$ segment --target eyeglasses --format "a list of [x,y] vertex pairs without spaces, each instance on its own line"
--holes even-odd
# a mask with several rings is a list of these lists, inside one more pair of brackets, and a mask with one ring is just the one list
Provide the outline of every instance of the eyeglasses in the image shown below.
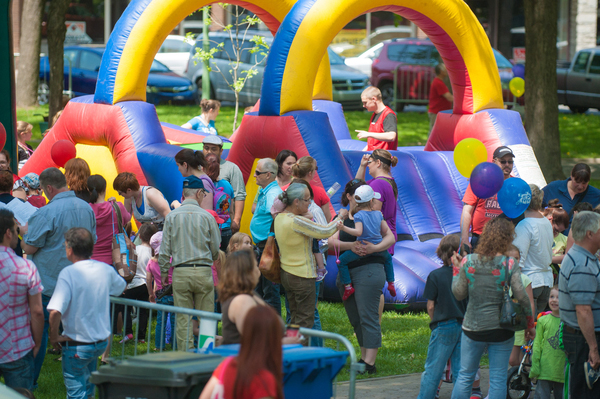
[[308,202],[307,203],[311,201],[311,198],[307,198],[309,199],[299,199],[302,201]]
[[255,171],[255,176],[259,176],[263,174],[270,173],[272,172],[267,171],[263,172],[256,170]]

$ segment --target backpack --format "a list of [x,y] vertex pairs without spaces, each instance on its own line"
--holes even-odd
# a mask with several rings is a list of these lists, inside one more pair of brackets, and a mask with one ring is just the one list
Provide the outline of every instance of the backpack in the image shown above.
[[229,210],[231,198],[224,190],[224,187],[215,187],[213,198],[213,208],[215,211],[225,222],[229,220]]

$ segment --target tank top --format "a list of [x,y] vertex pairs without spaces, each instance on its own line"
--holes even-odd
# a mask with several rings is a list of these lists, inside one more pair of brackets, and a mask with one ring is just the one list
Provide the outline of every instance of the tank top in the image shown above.
[[[228,313],[229,307],[233,299],[237,297],[238,295],[228,298],[222,305],[222,345],[233,344],[239,344],[241,341],[241,336],[237,328],[236,324],[229,319]],[[258,305],[260,305],[253,293],[252,298],[256,303]]]
[[152,187],[148,186],[142,186],[142,203],[140,207],[138,207],[134,199],[132,206],[134,218],[143,224],[145,222],[160,223],[164,222],[164,217],[158,213],[155,209],[150,206],[147,199],[147,190]]

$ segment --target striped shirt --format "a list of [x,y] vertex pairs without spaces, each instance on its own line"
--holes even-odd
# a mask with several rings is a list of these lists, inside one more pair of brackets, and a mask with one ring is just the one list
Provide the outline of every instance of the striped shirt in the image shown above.
[[42,292],[43,288],[38,270],[33,262],[17,256],[11,248],[0,246],[0,318],[2,322],[0,326],[0,364],[13,362],[21,358],[34,348],[35,344],[32,336],[30,322],[29,296],[33,296]]
[[561,266],[559,282],[559,305],[561,320],[570,327],[579,328],[577,319],[576,310],[576,305],[589,305],[592,309],[595,327],[595,331],[600,331],[600,264],[597,258],[591,253],[575,243],[565,257]]

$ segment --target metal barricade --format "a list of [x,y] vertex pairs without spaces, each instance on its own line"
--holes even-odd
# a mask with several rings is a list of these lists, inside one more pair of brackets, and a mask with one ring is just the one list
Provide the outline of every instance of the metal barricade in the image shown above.
[[[429,94],[431,83],[436,75],[431,68],[427,69],[425,65],[398,64],[393,72],[393,109],[397,109],[397,105],[402,104],[418,104],[427,105],[429,102]],[[403,70],[399,70],[401,67]]]

